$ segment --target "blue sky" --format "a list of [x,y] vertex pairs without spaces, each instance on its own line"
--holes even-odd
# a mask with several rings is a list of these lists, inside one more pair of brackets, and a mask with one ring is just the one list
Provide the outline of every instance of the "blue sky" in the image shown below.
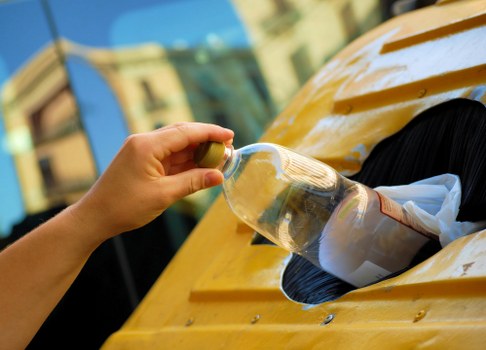
[[[50,0],[48,3],[52,13],[56,27],[60,35],[82,44],[103,47],[113,47],[138,44],[145,42],[157,42],[165,46],[171,47],[182,41],[186,42],[191,46],[201,44],[209,33],[215,33],[224,38],[229,46],[248,46],[249,42],[239,18],[229,0]],[[11,0],[0,4],[0,54],[5,61],[10,72],[15,70],[52,39],[44,12],[41,0]]]
[[31,57],[33,53],[37,51],[44,45],[50,41],[51,37],[45,18],[41,16],[42,12],[42,8],[39,1],[21,0],[23,1],[12,1],[4,3],[0,3],[0,55],[3,60],[9,72],[14,71]]
[[62,35],[78,42],[96,46],[116,46],[133,45],[142,42],[157,42],[165,46],[171,47],[178,42],[185,41],[191,46],[197,45],[203,42],[208,33],[216,33],[226,39],[229,45],[234,46],[248,45],[247,37],[236,13],[228,0],[139,0],[96,1],[90,0],[51,0],[51,5],[58,28]]
[[[81,44],[98,47],[112,47],[131,46],[148,42],[155,42],[167,47],[204,45],[207,39],[216,35],[230,47],[248,46],[249,42],[244,29],[229,0],[49,0],[48,4],[55,24],[55,28],[60,36]],[[111,93],[99,75],[81,62],[68,60],[67,67],[98,169],[104,170],[127,134],[126,128],[122,115]],[[0,86],[36,53],[53,40],[42,0],[12,0],[0,3]],[[6,142],[3,123],[0,122],[0,204],[0,233],[9,231],[10,225],[23,217],[23,207],[12,160],[5,146]]]
[[[23,215],[23,208],[18,184],[13,166],[13,160],[8,151],[7,145],[5,137],[3,118],[2,113],[0,108],[0,236],[9,232],[10,225],[17,219]],[[0,82],[4,81],[8,76],[8,70],[5,62],[0,56]]]

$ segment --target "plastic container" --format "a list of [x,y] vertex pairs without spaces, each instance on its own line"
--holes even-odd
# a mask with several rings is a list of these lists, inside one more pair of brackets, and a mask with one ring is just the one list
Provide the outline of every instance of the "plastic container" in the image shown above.
[[415,223],[399,204],[364,185],[345,178],[328,165],[275,144],[261,143],[249,145],[237,150],[219,143],[209,142],[199,146],[195,153],[195,161],[201,167],[219,168],[224,173],[223,191],[227,202],[235,214],[248,225],[282,248],[301,255],[320,268],[357,287],[365,286],[407,267],[418,251],[432,236]]

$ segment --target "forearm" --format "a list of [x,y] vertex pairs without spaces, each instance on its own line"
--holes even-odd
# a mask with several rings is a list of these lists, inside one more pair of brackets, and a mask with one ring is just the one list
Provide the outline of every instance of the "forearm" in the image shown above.
[[72,208],[69,208],[45,223],[4,250],[0,255],[0,349],[21,349],[25,348],[52,310],[62,297],[77,276],[90,255],[100,242],[90,238],[97,236],[88,231],[96,229],[81,225],[76,217],[72,213]]
[[150,133],[134,135],[128,138],[110,165],[90,190],[76,203],[4,250],[0,255],[0,349],[24,349],[70,286],[93,251],[104,241],[120,233],[138,228],[150,222],[176,201],[187,195],[208,187],[219,185],[223,180],[223,175],[218,170],[196,168],[193,159],[193,150],[196,145],[208,141],[231,143],[234,133],[230,130],[213,125],[198,123],[182,123],[156,130]]

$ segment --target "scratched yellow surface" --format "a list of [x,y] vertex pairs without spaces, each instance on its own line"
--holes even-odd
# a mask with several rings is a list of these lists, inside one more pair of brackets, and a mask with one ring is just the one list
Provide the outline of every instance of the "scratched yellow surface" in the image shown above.
[[[395,278],[351,292],[337,300],[310,307],[286,299],[280,289],[280,278],[289,254],[276,246],[250,245],[253,232],[233,216],[222,197],[211,208],[126,324],[109,338],[102,349],[339,349],[485,349],[486,340],[486,230],[457,240],[421,264]],[[383,139],[399,130],[419,113],[441,102],[460,97],[486,102],[486,1],[449,1],[392,19],[356,40],[327,64],[313,77],[269,128],[262,140],[282,144],[324,161],[346,174],[356,172],[373,147]]]

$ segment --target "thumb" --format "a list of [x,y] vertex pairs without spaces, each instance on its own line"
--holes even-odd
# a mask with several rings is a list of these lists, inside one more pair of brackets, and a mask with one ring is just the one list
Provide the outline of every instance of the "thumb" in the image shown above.
[[194,193],[200,190],[219,185],[223,182],[223,175],[219,170],[211,169],[195,168],[178,174],[165,177],[163,182],[164,190],[173,203],[174,202],[186,196]]

